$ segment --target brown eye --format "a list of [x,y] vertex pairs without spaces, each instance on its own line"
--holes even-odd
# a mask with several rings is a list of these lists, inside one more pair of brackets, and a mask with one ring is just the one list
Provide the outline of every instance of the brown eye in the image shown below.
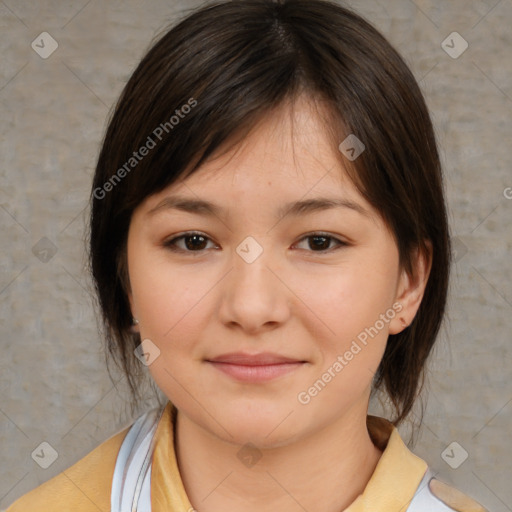
[[[342,241],[337,238],[325,233],[313,233],[302,238],[301,241],[307,240],[307,250],[310,250],[310,252],[329,252],[337,249],[343,246],[347,246],[348,244]],[[332,242],[336,242],[334,247],[330,248]]]
[[325,250],[329,248],[331,240],[333,240],[329,237],[321,236],[315,236],[307,238],[310,240],[309,248],[316,249]]
[[193,234],[195,235],[189,235],[184,237],[185,245],[189,250],[199,250],[204,249],[206,238],[201,235],[197,235]]
[[[164,242],[164,246],[169,249],[173,251],[180,252],[200,252],[205,250],[208,242],[210,239],[201,233],[190,232],[168,240]],[[177,243],[183,241],[183,244],[179,244]]]

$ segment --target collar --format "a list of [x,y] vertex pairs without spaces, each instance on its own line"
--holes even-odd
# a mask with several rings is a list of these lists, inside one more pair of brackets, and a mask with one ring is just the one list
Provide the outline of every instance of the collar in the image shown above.
[[[386,512],[390,510],[405,512],[415,492],[427,469],[427,463],[412,453],[403,442],[397,429],[393,424],[384,418],[367,415],[367,426],[370,436],[375,445],[383,452],[371,477],[364,490],[344,512]],[[185,491],[178,466],[174,446],[174,432],[177,410],[172,403],[168,402],[159,422],[155,436],[156,442],[153,457],[151,479],[152,512],[174,511],[178,512],[194,510]]]

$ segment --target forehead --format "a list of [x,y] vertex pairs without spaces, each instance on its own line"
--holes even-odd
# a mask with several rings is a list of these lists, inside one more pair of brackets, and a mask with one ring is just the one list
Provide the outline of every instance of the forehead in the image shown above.
[[222,146],[203,167],[206,175],[210,171],[213,178],[216,174],[213,170],[225,170],[229,175],[243,174],[244,167],[250,169],[258,176],[272,176],[286,178],[317,180],[319,176],[325,176],[334,166],[338,172],[331,173],[333,178],[338,178],[341,183],[345,174],[342,163],[342,158],[329,135],[326,107],[302,95],[292,104],[288,102],[267,114],[256,124],[245,138],[225,153]]
[[292,104],[287,102],[261,118],[244,138],[233,144],[229,142],[219,149],[190,176],[171,185],[146,201],[150,209],[169,192],[192,193],[216,197],[218,201],[230,203],[256,197],[286,201],[292,201],[310,195],[341,195],[346,199],[357,199],[371,210],[349,178],[345,168],[346,162],[338,150],[327,124],[331,118],[324,104],[301,96]]

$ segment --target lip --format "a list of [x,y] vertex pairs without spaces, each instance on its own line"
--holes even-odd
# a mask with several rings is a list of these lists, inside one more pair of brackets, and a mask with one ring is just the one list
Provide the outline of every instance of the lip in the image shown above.
[[306,361],[288,357],[268,352],[255,354],[239,353],[234,353],[224,354],[205,361],[210,364],[215,368],[228,375],[236,380],[246,382],[263,382],[272,380],[290,373],[300,368]]
[[251,354],[242,352],[237,352],[235,353],[227,353],[208,360],[210,362],[214,362],[238,365],[253,366],[260,366],[281,364],[290,363],[299,363],[304,361],[296,358],[292,358],[269,352],[264,352],[255,354]]

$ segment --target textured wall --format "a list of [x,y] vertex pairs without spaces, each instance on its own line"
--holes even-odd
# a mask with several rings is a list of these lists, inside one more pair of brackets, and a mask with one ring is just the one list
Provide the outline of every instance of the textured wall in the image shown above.
[[[0,144],[1,150],[0,187],[0,508],[60,472],[132,420],[120,375],[114,374],[115,386],[106,370],[91,299],[90,282],[85,271],[84,240],[88,193],[99,145],[111,107],[132,70],[156,34],[199,1],[42,0],[38,2],[0,0]],[[426,0],[393,0],[386,2],[363,0],[352,6],[377,26],[405,56],[425,92],[435,122],[445,166],[447,195],[457,260],[452,278],[449,314],[431,365],[429,398],[422,433],[413,449],[445,479],[469,493],[494,512],[512,511],[511,458],[512,382],[510,378],[512,317],[512,175],[510,165],[512,158],[512,0],[456,0],[449,2]],[[45,470],[30,456],[45,441],[57,451],[59,457]]]

